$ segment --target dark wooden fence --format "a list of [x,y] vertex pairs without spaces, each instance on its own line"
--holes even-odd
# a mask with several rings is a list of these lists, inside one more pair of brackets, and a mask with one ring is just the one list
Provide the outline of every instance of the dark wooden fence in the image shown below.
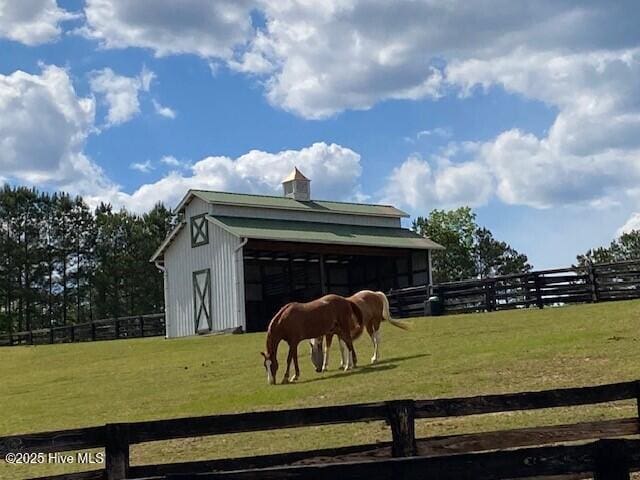
[[0,335],[0,346],[32,345],[79,342],[159,336],[165,335],[165,317],[164,313],[105,319],[84,323],[37,330],[26,331]]
[[542,308],[553,305],[635,299],[640,298],[640,260],[591,265],[586,267],[575,267],[535,271],[527,273],[439,284],[431,287],[422,286],[390,291],[389,297],[392,314],[401,317],[421,316],[425,314],[425,303],[430,296],[436,295],[443,304],[444,313],[458,313],[500,310],[531,307]]
[[[59,480],[145,478],[190,478],[174,474],[216,472],[202,478],[328,478],[360,478],[381,479],[402,478],[424,478],[427,472],[431,478],[493,478],[595,472],[600,480],[629,478],[629,470],[640,469],[640,441],[609,440],[586,445],[548,447],[552,444],[640,435],[640,419],[636,416],[620,419],[415,439],[415,420],[594,404],[633,399],[640,408],[640,380],[621,383],[588,387],[447,399],[403,400],[373,403],[235,414],[116,424],[60,431],[0,437],[0,455],[10,452],[33,452],[44,453],[105,448],[105,469],[46,477]],[[386,421],[391,427],[392,442],[309,451],[239,458],[154,465],[130,466],[129,457],[130,445],[154,441],[223,434],[370,421]],[[396,460],[407,457],[417,457],[409,461]],[[296,463],[312,466],[295,468]],[[285,469],[262,470],[273,467]]]

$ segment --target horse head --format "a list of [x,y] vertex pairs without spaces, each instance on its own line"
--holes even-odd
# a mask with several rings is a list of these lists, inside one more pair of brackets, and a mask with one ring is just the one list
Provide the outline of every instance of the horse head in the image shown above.
[[322,371],[323,363],[323,358],[324,354],[323,349],[323,344],[322,337],[310,340],[310,353],[312,362],[314,365],[316,372],[320,373]]
[[277,357],[271,358],[269,354],[270,353],[260,352],[264,359],[263,364],[267,373],[267,377],[268,383],[272,385],[276,383],[276,375],[278,368],[278,364]]

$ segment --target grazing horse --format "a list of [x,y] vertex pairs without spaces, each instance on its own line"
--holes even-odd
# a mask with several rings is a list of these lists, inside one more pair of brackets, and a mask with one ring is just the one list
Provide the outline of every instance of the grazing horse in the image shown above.
[[[321,337],[329,333],[336,334],[346,344],[355,364],[356,356],[351,337],[351,323],[358,324],[362,329],[363,317],[361,312],[356,304],[340,296],[331,294],[306,303],[290,303],[281,308],[272,319],[268,327],[266,342],[266,352],[261,352],[269,383],[274,385],[278,368],[277,351],[279,343],[284,340],[289,346],[286,371],[282,383],[287,383],[297,380],[300,374],[298,363],[297,350],[298,344],[303,340]],[[295,368],[295,375],[289,378],[290,368],[292,360]],[[345,371],[353,366],[350,361],[344,367]]]
[[[363,324],[358,324],[352,321],[350,331],[352,340],[356,340],[362,333],[365,326],[371,338],[374,348],[374,352],[370,363],[376,363],[379,358],[379,347],[381,339],[379,330],[381,322],[386,321],[399,328],[406,330],[409,328],[405,323],[392,319],[390,315],[388,299],[383,292],[377,291],[363,290],[347,298],[360,308],[363,318]],[[325,335],[326,347],[323,352],[323,337],[316,338],[311,340],[311,358],[317,372],[326,371],[328,366],[328,352],[332,343],[333,332]],[[341,356],[342,358],[341,367],[349,360],[345,358],[344,345],[340,341]]]

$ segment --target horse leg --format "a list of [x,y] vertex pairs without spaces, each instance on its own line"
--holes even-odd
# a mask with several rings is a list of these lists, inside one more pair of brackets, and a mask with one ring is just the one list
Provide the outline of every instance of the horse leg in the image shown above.
[[357,363],[357,358],[353,344],[351,338],[345,336],[344,341],[347,348],[347,356],[346,365],[344,368],[345,371],[351,369],[355,367]]
[[290,367],[292,362],[293,356],[293,346],[291,345],[290,344],[287,359],[287,367],[283,377],[282,384],[286,384],[290,382],[289,381]]
[[376,362],[377,360],[377,342],[376,331],[375,326],[372,321],[366,323],[366,325],[367,331],[371,339],[374,350],[373,357],[372,355],[371,362],[372,364]]
[[333,334],[328,334],[325,336],[326,342],[323,360],[322,371],[324,372],[328,370],[329,352],[330,348],[332,344]]
[[341,356],[341,360],[340,369],[346,369],[348,362],[346,355],[346,346],[342,338],[339,338],[339,344]]
[[294,344],[291,348],[291,349],[293,353],[293,363],[294,361],[295,374],[291,377],[290,378],[290,382],[294,382],[299,378],[300,374],[300,372],[298,362],[297,348],[298,344]]
[[381,336],[380,335],[380,329],[372,331],[372,336],[371,336],[374,347],[374,353],[371,359],[372,364],[377,362],[379,358],[379,348]]

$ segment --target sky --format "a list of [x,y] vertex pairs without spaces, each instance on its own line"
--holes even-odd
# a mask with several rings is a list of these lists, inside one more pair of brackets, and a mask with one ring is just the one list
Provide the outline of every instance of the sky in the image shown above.
[[392,204],[415,216],[425,216],[435,208],[473,207],[480,223],[527,256],[536,268],[566,267],[589,248],[607,244],[620,233],[640,227],[640,6],[637,1],[503,0],[397,0],[180,0],[0,0],[0,181],[81,195],[93,206],[103,201],[141,213],[160,201],[173,208],[190,188],[279,195],[281,181],[295,165],[312,180],[312,198]]

